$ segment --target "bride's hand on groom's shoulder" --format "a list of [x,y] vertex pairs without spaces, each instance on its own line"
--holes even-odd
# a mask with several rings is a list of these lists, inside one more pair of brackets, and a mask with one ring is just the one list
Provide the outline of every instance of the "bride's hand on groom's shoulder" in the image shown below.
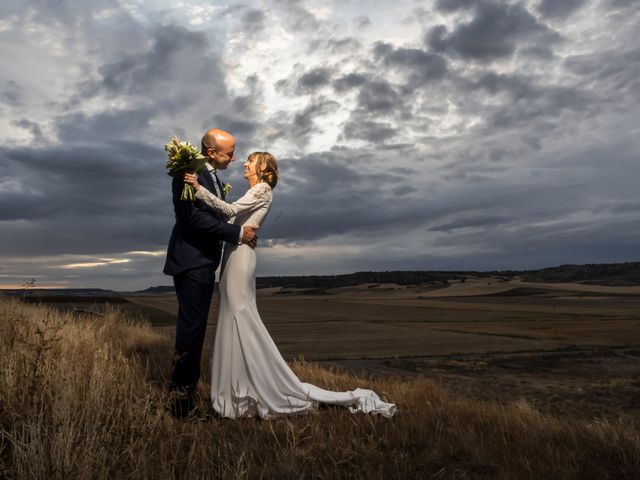
[[185,183],[192,185],[195,189],[196,191],[198,190],[200,186],[197,175],[194,173],[185,173],[183,178]]

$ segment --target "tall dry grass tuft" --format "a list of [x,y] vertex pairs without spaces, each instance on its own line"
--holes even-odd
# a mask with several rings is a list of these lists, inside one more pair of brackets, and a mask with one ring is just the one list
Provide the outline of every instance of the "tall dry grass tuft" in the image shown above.
[[603,420],[588,423],[543,415],[524,400],[505,406],[455,397],[429,379],[406,381],[395,378],[366,379],[299,360],[291,365],[301,379],[329,389],[372,388],[399,407],[399,414],[392,419],[350,414],[346,409],[324,408],[305,416],[266,421],[256,419],[224,420],[213,417],[203,382],[197,414],[187,420],[176,420],[166,414],[166,395],[162,388],[171,368],[171,342],[139,319],[130,319],[110,307],[103,316],[84,319],[42,307],[4,299],[0,301],[0,361],[0,477],[11,478],[331,478],[574,478],[579,479],[640,478],[640,433],[625,424]]

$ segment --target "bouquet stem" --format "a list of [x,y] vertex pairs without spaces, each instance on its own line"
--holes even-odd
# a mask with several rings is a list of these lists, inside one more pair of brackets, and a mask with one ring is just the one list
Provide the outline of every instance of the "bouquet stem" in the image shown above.
[[193,186],[189,184],[185,183],[182,192],[181,196],[181,200],[187,200],[193,202],[194,202],[196,198],[195,195],[195,190]]

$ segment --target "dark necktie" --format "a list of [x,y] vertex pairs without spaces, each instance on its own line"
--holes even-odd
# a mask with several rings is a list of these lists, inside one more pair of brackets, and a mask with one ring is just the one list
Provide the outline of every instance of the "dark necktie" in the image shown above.
[[224,190],[222,184],[217,176],[217,172],[213,171],[213,175],[214,177],[220,193],[220,197],[223,201],[225,197]]

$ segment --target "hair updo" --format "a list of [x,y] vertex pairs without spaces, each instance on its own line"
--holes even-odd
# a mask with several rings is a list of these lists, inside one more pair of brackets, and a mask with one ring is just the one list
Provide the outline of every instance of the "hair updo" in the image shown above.
[[259,179],[269,185],[274,190],[278,180],[278,167],[276,159],[273,155],[268,152],[254,152],[249,155],[248,160],[251,161],[256,157],[256,163],[255,168]]

